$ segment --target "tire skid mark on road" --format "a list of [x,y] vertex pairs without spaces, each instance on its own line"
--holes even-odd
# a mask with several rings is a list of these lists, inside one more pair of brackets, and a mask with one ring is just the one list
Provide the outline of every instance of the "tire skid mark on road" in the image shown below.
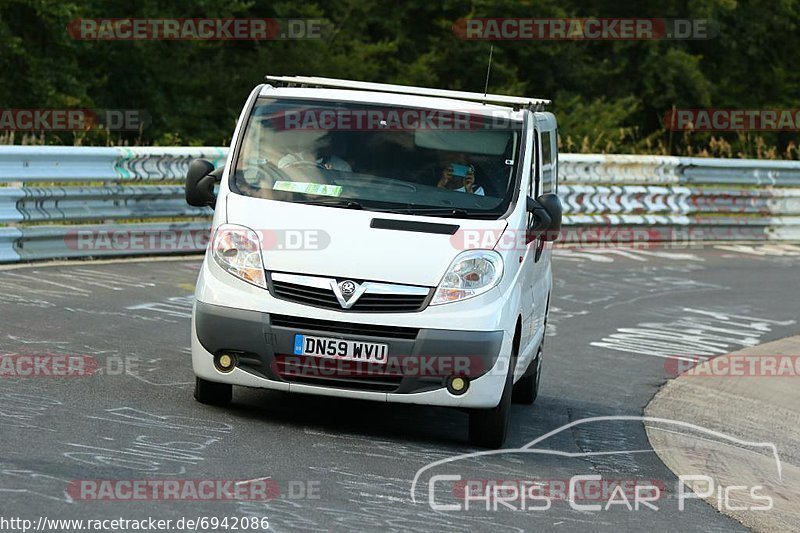
[[[587,424],[571,428],[571,434],[575,444],[580,451],[585,453],[597,450],[607,450],[622,447],[629,449],[649,447],[644,433],[631,432],[629,427],[619,424],[607,423],[609,424]],[[638,454],[622,454],[592,455],[587,455],[586,460],[592,464],[592,470],[600,474],[619,472],[624,472],[627,477],[640,476],[644,469]],[[598,416],[589,412],[581,413],[581,417]]]
[[34,496],[62,503],[72,504],[74,501],[66,490],[71,480],[24,468],[17,467],[11,463],[0,462],[0,494],[24,494],[28,496]]
[[129,407],[106,409],[101,415],[86,415],[87,419],[103,422],[119,431],[119,425],[130,428],[146,428],[149,432],[122,437],[115,433],[114,444],[64,441],[59,443],[70,451],[62,452],[63,457],[75,462],[100,468],[111,467],[134,472],[138,475],[176,476],[186,474],[190,468],[205,462],[204,452],[234,430],[228,423],[215,423],[203,419],[174,415],[163,415]]
[[[169,366],[165,357],[141,356],[133,352],[123,353],[112,345],[105,349],[83,344],[76,348],[68,341],[38,340],[7,334],[8,339],[18,344],[12,349],[0,349],[0,356],[30,355],[41,356],[77,356],[91,358],[94,363],[85,374],[76,374],[83,379],[98,376],[131,377],[154,387],[173,386],[185,386],[194,384],[194,377],[190,368],[181,368],[180,377],[163,372]],[[12,377],[8,368],[0,366],[0,371],[7,370],[7,374],[0,372],[0,376],[5,384],[28,384],[31,380],[27,377]],[[189,361],[191,356],[191,347],[185,345],[169,350],[171,358],[177,356]],[[46,347],[43,351],[39,346]]]
[[553,293],[553,302],[548,319],[547,337],[557,337],[559,325],[570,319],[591,314],[590,307],[601,306],[603,310],[647,299],[684,293],[695,293],[701,291],[725,291],[731,288],[725,285],[701,281],[693,278],[689,274],[707,269],[703,264],[696,263],[657,265],[644,265],[640,263],[629,263],[613,270],[596,269],[592,266],[577,265],[570,269],[570,283],[556,275]]
[[14,453],[13,442],[3,441],[3,437],[7,438],[19,434],[17,430],[36,430],[34,434],[24,433],[38,438],[47,433],[57,433],[57,429],[49,426],[45,420],[46,416],[62,412],[66,405],[62,401],[40,393],[34,394],[31,389],[24,393],[0,393],[0,426],[4,430],[0,434],[0,442],[3,446],[4,456],[0,463],[0,499],[6,500],[15,494],[37,497],[61,503],[73,503],[72,498],[67,494],[66,489],[69,480],[30,468],[31,460],[21,455],[18,450]]
[[[47,273],[51,278],[55,277],[67,280],[74,284],[80,284],[115,291],[121,291],[131,289],[140,289],[144,288],[155,287],[155,283],[143,281],[137,277],[124,275],[117,273],[110,276],[105,272],[99,272],[88,269],[75,268],[69,272],[59,271]],[[44,275],[45,273],[40,271],[33,272]]]
[[761,257],[767,256],[776,257],[800,257],[800,246],[795,244],[785,243],[770,243],[757,245],[745,244],[716,245],[714,248],[719,250],[752,256]]
[[22,336],[9,334],[8,333],[7,338],[14,342],[26,345],[44,345],[51,346],[64,345],[69,344],[69,341],[61,341],[47,340],[27,338]]
[[738,347],[745,347],[757,345],[760,338],[777,326],[788,326],[796,323],[794,319],[783,320],[759,317],[749,314],[745,311],[735,312],[725,309],[678,307],[662,311],[675,317],[666,322],[640,322],[636,326],[618,328],[617,332],[597,341],[590,342],[591,346],[655,357],[693,361],[727,353]]
[[[5,302],[42,307],[51,307],[55,305],[45,299],[50,298],[58,300],[77,297],[90,298],[96,290],[123,291],[146,289],[156,287],[158,283],[144,279],[145,275],[139,276],[119,273],[111,264],[81,267],[75,266],[38,268],[4,271],[0,280],[0,302]],[[197,272],[200,263],[194,261],[183,263],[173,263],[167,272],[172,276]],[[141,263],[142,272],[152,279],[154,271],[164,268],[157,263],[147,264]]]
[[32,394],[28,391],[24,393],[0,393],[0,426],[24,429],[33,429],[50,432],[57,432],[54,428],[38,426],[33,423],[41,419],[53,410],[63,406],[62,401],[40,394]]
[[11,306],[22,306],[42,308],[52,308],[57,306],[53,303],[46,300],[21,296],[21,295],[6,293],[0,293],[0,304]]
[[173,320],[161,315],[150,315],[138,313],[129,313],[117,311],[113,311],[98,309],[90,309],[79,307],[63,307],[64,310],[71,312],[93,315],[101,315],[105,317],[118,317],[128,319],[134,319],[155,322],[176,324],[180,322],[179,320]]
[[640,262],[648,262],[652,259],[667,259],[675,261],[687,261],[702,262],[706,260],[694,253],[686,252],[683,248],[658,250],[650,250],[638,249],[634,246],[629,247],[622,246],[610,248],[556,248],[553,252],[553,259],[581,263],[591,262],[598,263],[614,263],[617,258],[625,259]]
[[[18,273],[12,271],[3,273],[4,279],[0,280],[0,290],[8,291],[1,294],[12,296],[24,296],[29,295],[60,299],[65,298],[69,298],[77,296],[82,297],[88,297],[91,293],[91,291],[77,287],[74,288],[68,285],[53,282],[40,278]],[[7,278],[14,278],[13,280]]]
[[200,418],[177,415],[159,415],[135,408],[125,406],[115,408],[105,409],[103,415],[87,415],[87,418],[115,423],[128,426],[152,429],[182,431],[189,435],[205,438],[217,438],[233,433],[233,426],[227,423],[212,421]]
[[170,297],[164,301],[154,302],[149,302],[126,307],[125,309],[139,311],[143,310],[155,313],[161,313],[168,316],[178,318],[191,318],[192,314],[192,310],[194,303],[194,295]]
[[[322,511],[326,519],[334,519],[337,524],[349,530],[369,530],[389,527],[391,531],[462,531],[470,529],[501,531],[523,531],[519,527],[500,524],[495,513],[479,506],[468,513],[459,513],[457,521],[452,520],[453,514],[433,510],[425,504],[413,506],[408,494],[408,479],[361,471],[353,472],[341,467],[311,467],[312,471],[336,474],[336,488],[334,493],[351,504],[351,510],[329,507],[315,507],[314,512]],[[523,460],[506,457],[477,457],[470,460],[471,471],[483,473],[479,477],[514,479],[519,477],[519,466]],[[550,519],[580,523],[584,520],[568,513],[548,515]],[[454,450],[443,450],[436,455],[440,458],[451,457]],[[419,457],[420,461],[437,459]]]
[[[432,448],[424,442],[418,444],[374,437],[370,437],[369,444],[365,444],[362,436],[350,436],[346,434],[333,434],[316,430],[305,429],[305,433],[316,436],[321,436],[336,441],[357,444],[357,447],[349,448],[343,448],[337,447],[341,453],[360,455],[367,453],[376,457],[395,460],[399,458],[410,458],[416,460],[431,461],[449,456],[453,452],[437,448]],[[329,447],[330,443],[315,442],[315,446]]]
[[[327,533],[332,529],[328,526],[324,526],[310,517],[312,509],[308,509],[296,501],[285,499],[266,501],[237,501],[237,514],[252,517],[268,517],[270,522],[269,530],[278,532],[285,531],[322,532]],[[290,523],[289,527],[283,526]]]
[[[185,372],[186,378],[183,380],[165,375],[163,371],[166,366],[164,358],[140,358],[133,355],[134,363],[134,369],[125,372],[126,374],[149,385],[158,387],[173,386],[180,386],[193,385],[195,382],[193,372],[187,367]],[[191,357],[191,347],[183,347],[178,351],[182,352],[182,357],[188,362]]]
[[[100,430],[92,432],[98,442],[59,442],[55,452],[68,459],[68,463],[80,465],[78,477],[70,479],[27,468],[20,468],[11,462],[0,462],[0,493],[21,494],[36,496],[69,504],[75,503],[69,492],[70,487],[77,487],[81,479],[109,477],[93,475],[88,472],[108,472],[110,468],[120,482],[154,476],[174,476],[187,474],[190,468],[201,465],[205,460],[205,451],[232,433],[233,428],[230,424],[191,417],[157,414],[129,407],[104,409],[101,415],[88,415],[84,418],[107,423]],[[62,401],[39,396],[7,393],[0,395],[0,407],[15,405],[28,421],[57,409],[67,407]],[[135,430],[123,436],[118,426],[114,430],[114,438],[103,436],[104,430],[117,424]],[[75,432],[76,419],[61,417]],[[124,472],[130,472],[129,478],[119,478]],[[49,460],[40,457],[37,461],[49,464]],[[146,434],[135,429],[147,428]],[[17,423],[14,427],[28,427]]]

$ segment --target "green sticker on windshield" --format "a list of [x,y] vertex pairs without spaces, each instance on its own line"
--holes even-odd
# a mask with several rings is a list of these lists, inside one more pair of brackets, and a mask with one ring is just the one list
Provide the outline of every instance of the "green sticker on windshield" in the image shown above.
[[301,182],[283,181],[276,181],[273,187],[274,190],[328,196],[340,196],[342,191],[342,187],[337,185]]

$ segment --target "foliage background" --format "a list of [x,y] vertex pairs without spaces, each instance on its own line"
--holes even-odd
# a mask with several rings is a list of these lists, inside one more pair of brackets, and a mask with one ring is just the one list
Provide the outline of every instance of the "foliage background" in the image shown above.
[[[559,120],[562,150],[576,152],[634,153],[798,159],[797,132],[735,134],[669,133],[660,121],[670,108],[800,109],[800,71],[796,66],[800,40],[800,0],[612,0],[439,0],[319,0],[307,1],[225,0],[0,0],[0,108],[47,108],[146,109],[153,121],[140,133],[89,132],[27,136],[0,132],[0,143],[84,144],[153,144],[226,145],[245,97],[265,74],[314,75],[475,91],[483,91],[490,42],[463,41],[453,33],[453,22],[464,17],[628,17],[711,18],[719,24],[720,32],[714,39],[689,41],[588,42],[584,41],[524,41],[495,43],[490,92],[552,97]],[[251,42],[145,41],[81,41],[72,39],[65,30],[69,21],[78,17],[101,18],[130,17],[304,17],[328,19],[335,30],[324,39]]]

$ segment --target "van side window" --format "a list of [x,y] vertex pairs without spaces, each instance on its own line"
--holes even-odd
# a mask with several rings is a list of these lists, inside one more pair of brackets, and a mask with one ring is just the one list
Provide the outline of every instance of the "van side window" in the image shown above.
[[555,192],[555,164],[552,147],[552,132],[548,131],[543,131],[541,137],[542,167],[542,193],[551,193]]

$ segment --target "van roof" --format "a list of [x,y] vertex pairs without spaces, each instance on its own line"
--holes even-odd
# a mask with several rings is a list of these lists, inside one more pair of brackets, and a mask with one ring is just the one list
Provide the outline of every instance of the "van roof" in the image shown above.
[[[522,96],[513,96],[455,91],[381,83],[302,76],[266,76],[267,81],[286,87],[339,89],[343,92],[361,92],[360,96],[350,99],[362,101],[379,101],[377,97],[380,93],[393,95],[395,104],[399,95],[407,97],[427,97],[426,100],[437,99],[460,102],[463,109],[465,102],[478,103],[485,106],[492,104],[494,109],[506,109],[510,107],[516,110],[522,108],[528,108],[535,112],[541,110],[551,102],[540,98],[530,98]],[[413,105],[408,101],[416,98],[403,98],[402,104]],[[372,93],[369,98],[364,98],[365,93]],[[433,107],[441,107],[441,104],[433,104]],[[319,90],[313,89],[315,93],[319,94]],[[274,88],[270,84],[267,88]],[[430,102],[425,106],[431,106]]]

